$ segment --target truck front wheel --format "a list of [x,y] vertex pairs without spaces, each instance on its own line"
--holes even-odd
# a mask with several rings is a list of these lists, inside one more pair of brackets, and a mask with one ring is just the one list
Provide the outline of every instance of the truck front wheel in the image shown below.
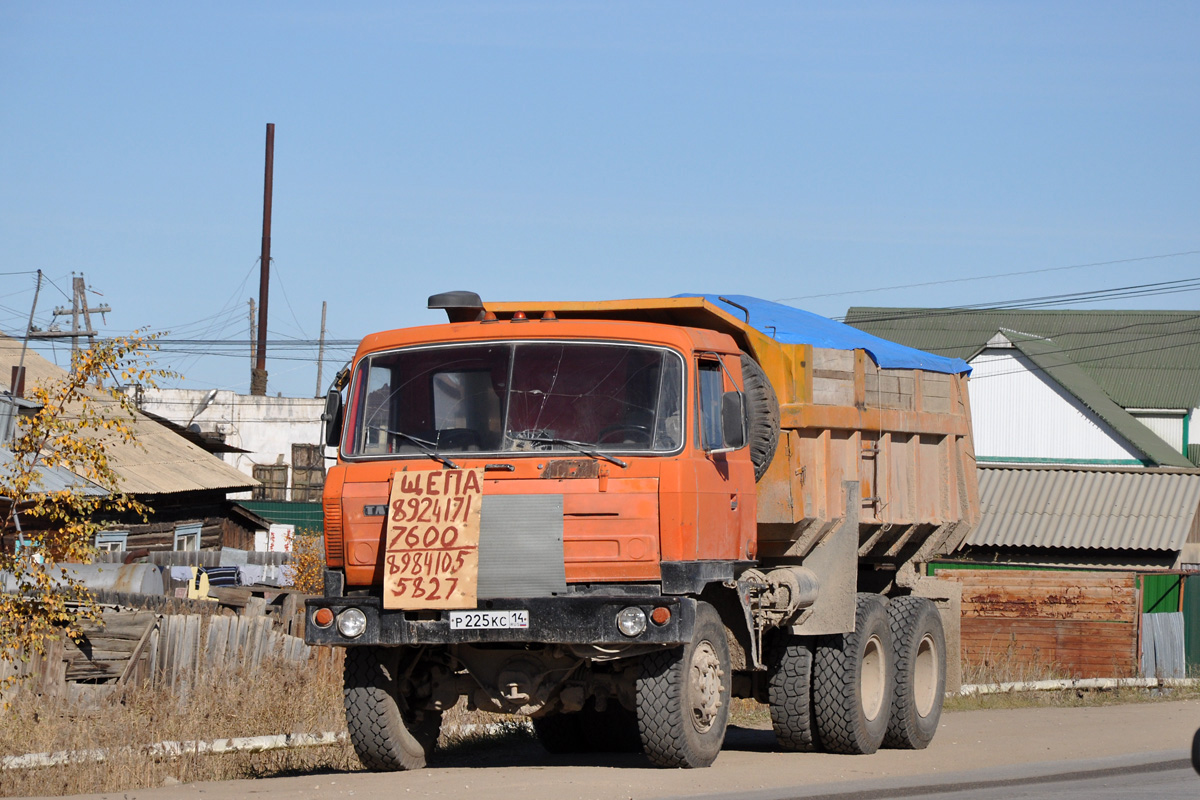
[[822,748],[828,752],[848,754],[867,754],[875,752],[881,744],[887,729],[893,693],[893,647],[884,599],[878,595],[859,593],[856,602],[855,630],[849,633],[818,638],[814,654],[813,697],[818,740]]
[[643,655],[636,684],[637,718],[643,749],[649,759],[658,766],[692,768],[710,766],[720,752],[728,723],[731,673],[729,649],[725,629],[717,612],[711,605],[702,602],[697,605],[695,628],[692,639],[687,645]]
[[349,737],[360,760],[366,768],[379,771],[411,770],[424,767],[440,733],[441,715],[439,711],[412,708],[411,698],[405,694],[399,678],[401,666],[402,648],[365,647],[347,647],[344,668],[344,701]]

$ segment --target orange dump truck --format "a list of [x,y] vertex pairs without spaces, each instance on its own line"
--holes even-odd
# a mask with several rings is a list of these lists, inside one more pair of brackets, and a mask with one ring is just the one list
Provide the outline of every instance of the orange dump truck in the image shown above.
[[443,712],[464,698],[475,709],[526,715],[549,751],[639,750],[661,767],[707,767],[721,750],[732,697],[753,697],[768,705],[780,748],[868,754],[880,747],[924,748],[936,730],[947,678],[947,655],[958,661],[953,589],[924,575],[924,562],[955,549],[979,518],[965,363],[922,353],[802,311],[747,297],[703,295],[629,301],[485,304],[471,292],[451,292],[428,299],[450,322],[368,335],[327,399],[327,442],[339,451],[325,487],[326,594],[307,603],[307,642],[346,648],[345,703],[351,741],[368,769],[421,768],[437,739]]

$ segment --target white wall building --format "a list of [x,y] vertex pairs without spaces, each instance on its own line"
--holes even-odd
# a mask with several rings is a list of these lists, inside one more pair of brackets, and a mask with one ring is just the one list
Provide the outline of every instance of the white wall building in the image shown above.
[[[220,390],[159,389],[138,391],[138,405],[146,412],[243,451],[222,453],[221,458],[246,474],[263,481],[264,487],[255,495],[257,499],[319,501],[324,475],[326,449],[323,445],[321,416],[324,406],[324,398],[295,398],[243,395]],[[230,497],[249,500],[250,493]]]

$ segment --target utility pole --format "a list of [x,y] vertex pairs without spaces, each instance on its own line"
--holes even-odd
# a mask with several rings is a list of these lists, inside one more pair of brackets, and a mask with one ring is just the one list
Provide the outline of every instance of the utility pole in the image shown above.
[[251,297],[248,302],[249,304],[249,326],[250,348],[250,358],[252,374],[256,364],[256,334],[255,301]]
[[260,262],[259,314],[256,359],[251,375],[251,394],[264,396],[267,388],[266,347],[268,308],[268,298],[273,175],[274,123],[268,123],[266,127],[266,139],[262,244]]
[[327,301],[322,301],[322,309],[317,370],[316,390],[315,397],[322,397],[322,382],[323,360],[325,345],[326,319]]
[[[72,318],[72,327],[70,332],[60,331],[30,331],[29,338],[37,339],[72,338],[72,356],[79,351],[79,339],[86,336],[91,344],[98,334],[92,327],[90,313],[94,311],[103,314],[111,312],[111,308],[106,304],[94,307],[89,307],[86,294],[87,288],[82,272],[77,276],[73,276],[73,295],[71,308],[56,307],[53,312],[55,316],[64,316],[69,313]],[[82,314],[85,328],[80,330],[80,318]]]
[[29,340],[33,327],[33,321],[36,310],[42,279],[42,271],[38,269],[34,297],[29,318],[18,365],[13,368],[10,386],[10,393],[16,397],[23,397],[25,381],[25,373],[24,362]]

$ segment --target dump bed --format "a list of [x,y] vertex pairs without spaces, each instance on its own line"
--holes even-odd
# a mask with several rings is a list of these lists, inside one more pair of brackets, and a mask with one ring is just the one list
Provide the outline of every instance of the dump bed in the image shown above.
[[565,303],[486,303],[487,309],[502,319],[516,312],[553,312],[560,318],[646,321],[726,332],[762,367],[774,389],[780,407],[779,434],[774,457],[757,485],[758,554],[761,559],[802,559],[855,510],[847,507],[846,482],[857,482],[859,489],[860,560],[885,566],[924,561],[953,551],[980,519],[967,383],[970,367],[963,361],[924,353],[807,312],[745,296],[694,295],[669,298]]

